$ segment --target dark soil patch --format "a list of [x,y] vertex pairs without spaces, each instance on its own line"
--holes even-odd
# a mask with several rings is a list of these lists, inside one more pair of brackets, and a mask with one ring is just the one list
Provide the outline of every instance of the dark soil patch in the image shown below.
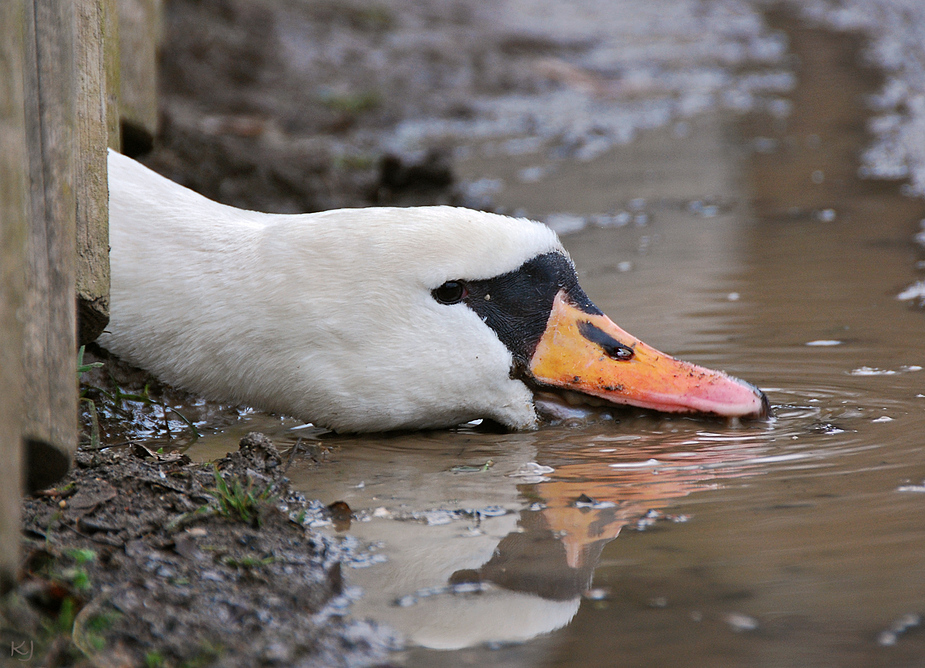
[[80,453],[74,471],[59,485],[23,502],[25,563],[19,589],[5,601],[1,616],[4,646],[30,647],[47,665],[158,666],[345,666],[378,664],[399,644],[393,633],[372,623],[343,618],[349,599],[344,595],[340,564],[351,557],[345,547],[311,532],[305,524],[329,512],[317,502],[309,502],[289,488],[284,459],[266,436],[251,434],[241,441],[240,449],[213,465],[191,464],[184,455],[151,453],[141,446]]

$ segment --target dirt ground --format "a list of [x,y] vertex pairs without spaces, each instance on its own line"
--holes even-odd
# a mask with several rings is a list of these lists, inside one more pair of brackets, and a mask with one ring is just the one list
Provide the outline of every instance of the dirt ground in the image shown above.
[[344,666],[384,663],[389,650],[399,647],[399,639],[389,630],[368,622],[343,619],[349,603],[341,577],[341,563],[352,557],[346,548],[309,531],[307,523],[321,516],[348,513],[350,509],[328,509],[293,492],[284,476],[287,461],[266,437],[252,433],[242,440],[240,449],[212,465],[193,464],[180,453],[161,454],[140,446],[80,451],[74,471],[60,485],[24,501],[25,560],[20,588],[4,610],[4,639],[44,655],[44,665],[151,666]]

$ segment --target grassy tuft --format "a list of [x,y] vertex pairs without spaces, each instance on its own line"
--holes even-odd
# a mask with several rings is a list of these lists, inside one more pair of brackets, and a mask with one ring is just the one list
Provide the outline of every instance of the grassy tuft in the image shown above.
[[260,490],[255,489],[251,480],[245,485],[237,478],[229,485],[217,468],[213,466],[213,473],[215,480],[215,489],[208,492],[214,499],[220,514],[250,524],[259,525],[259,509],[262,504],[272,501],[271,486]]

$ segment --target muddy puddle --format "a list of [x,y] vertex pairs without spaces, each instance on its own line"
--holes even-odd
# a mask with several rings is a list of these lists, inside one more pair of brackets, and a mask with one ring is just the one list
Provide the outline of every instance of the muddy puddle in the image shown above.
[[363,591],[351,614],[392,624],[411,644],[395,661],[407,666],[802,665],[915,665],[925,654],[925,473],[925,316],[895,296],[916,279],[918,255],[911,239],[925,213],[925,203],[900,196],[898,184],[857,180],[857,155],[866,142],[864,96],[873,92],[878,78],[856,66],[857,40],[789,24],[797,80],[790,117],[706,115],[640,134],[636,141],[584,162],[566,161],[539,175],[540,154],[501,155],[483,143],[471,146],[457,167],[464,179],[495,181],[497,203],[558,225],[590,297],[622,327],[662,350],[745,378],[766,390],[776,412],[768,421],[733,424],[625,411],[580,426],[558,425],[531,433],[491,434],[470,426],[451,431],[355,438],[329,437],[295,422],[254,414],[223,434],[204,437],[188,453],[199,460],[220,457],[247,431],[262,430],[282,447],[298,442],[325,466],[296,461],[288,474],[310,497],[347,503],[356,515],[349,526],[322,523],[318,530],[368,545],[367,558],[345,572],[348,584]]

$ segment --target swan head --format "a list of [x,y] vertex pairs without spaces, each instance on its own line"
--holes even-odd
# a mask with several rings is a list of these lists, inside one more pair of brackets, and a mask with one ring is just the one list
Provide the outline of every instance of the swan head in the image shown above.
[[[278,373],[291,375],[292,403],[277,408],[339,431],[369,431],[450,426],[478,418],[489,418],[511,429],[528,429],[537,425],[537,399],[566,394],[569,400],[623,404],[676,413],[702,413],[733,417],[758,416],[767,413],[767,398],[753,386],[723,374],[677,360],[646,345],[617,326],[593,304],[578,283],[574,265],[555,234],[541,223],[452,207],[347,209],[312,215],[310,235],[304,221],[294,216],[268,228],[263,241],[264,260],[278,267],[292,266],[285,258],[300,257],[299,270],[276,281],[281,291],[270,301],[289,312],[288,356],[297,358]],[[284,296],[295,285],[306,298],[293,301]]]

